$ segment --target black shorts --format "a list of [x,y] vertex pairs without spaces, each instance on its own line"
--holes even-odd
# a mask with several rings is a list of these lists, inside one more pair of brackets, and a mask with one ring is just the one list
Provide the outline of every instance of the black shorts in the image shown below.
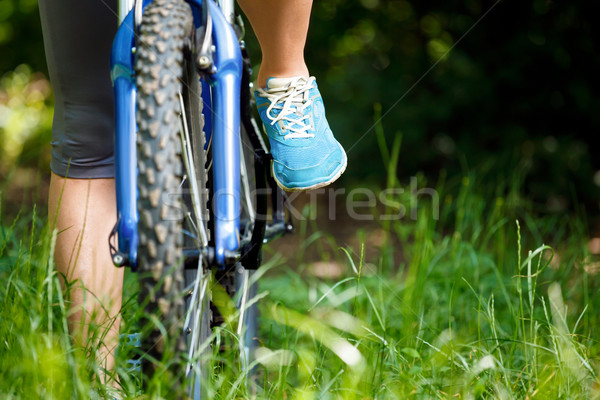
[[112,42],[118,26],[117,0],[39,0],[39,4],[47,63],[55,100],[53,127],[51,168],[54,173],[72,178],[114,178],[114,104],[110,74],[110,54]]

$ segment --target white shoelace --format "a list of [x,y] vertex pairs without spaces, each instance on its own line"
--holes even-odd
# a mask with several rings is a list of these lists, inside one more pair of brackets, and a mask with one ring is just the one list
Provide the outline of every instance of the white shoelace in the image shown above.
[[[304,114],[304,110],[308,107],[312,106],[313,101],[310,97],[310,89],[314,87],[315,78],[311,77],[307,80],[304,78],[300,77],[290,82],[287,87],[266,89],[258,89],[259,95],[268,99],[270,103],[266,113],[272,125],[282,120],[284,132],[290,132],[283,135],[284,139],[301,138],[311,138],[315,135],[307,132],[314,126],[312,112],[307,115]],[[274,109],[280,109],[279,114],[275,116],[271,115]],[[287,125],[283,122],[288,121]]]

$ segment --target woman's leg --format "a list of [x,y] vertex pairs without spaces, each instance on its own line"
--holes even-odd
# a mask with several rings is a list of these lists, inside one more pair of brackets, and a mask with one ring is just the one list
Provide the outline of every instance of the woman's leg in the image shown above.
[[[118,343],[120,318],[119,314],[122,298],[123,270],[113,266],[109,252],[108,238],[116,219],[115,179],[67,179],[52,173],[49,197],[49,216],[51,225],[56,223],[57,235],[55,255],[56,270],[72,285],[69,292],[70,306],[69,327],[77,345],[86,345],[87,341],[92,340],[92,346],[100,346],[96,358],[109,372],[114,366],[114,350]],[[97,327],[97,332],[91,332],[89,323]],[[107,335],[101,340],[97,335]]]
[[309,74],[304,58],[304,49],[307,35],[312,4],[312,0],[237,0],[240,6],[249,20],[260,44],[262,52],[262,61],[259,71],[257,84],[261,87],[265,87],[267,79],[271,77],[291,77],[302,76],[308,78]]
[[[249,20],[260,44],[263,56],[258,75],[256,92],[255,93],[258,110],[270,143],[270,150],[273,157],[273,175],[278,185],[285,190],[303,190],[314,189],[333,183],[344,171],[347,164],[347,157],[340,143],[334,138],[326,118],[322,99],[314,78],[310,77],[304,58],[304,53],[312,5],[312,0],[237,0]],[[279,110],[276,116],[272,110]],[[267,82],[271,78],[278,78]]]
[[[108,244],[108,237],[116,218],[113,152],[114,106],[110,77],[110,58],[111,46],[117,27],[117,0],[90,0],[80,1],[58,0],[38,0],[50,79],[54,90],[55,104],[53,125],[51,179],[49,198],[49,219],[51,224],[55,223],[58,233],[55,254],[56,270],[71,283],[69,327],[77,345],[99,345],[99,353],[90,355],[109,371],[114,368],[113,352],[118,340],[123,272],[112,265]],[[101,344],[92,328],[95,324],[98,333],[107,332]]]

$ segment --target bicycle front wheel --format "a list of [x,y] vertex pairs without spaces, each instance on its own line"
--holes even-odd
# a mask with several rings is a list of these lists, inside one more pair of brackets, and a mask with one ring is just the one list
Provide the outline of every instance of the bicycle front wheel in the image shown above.
[[195,392],[194,398],[199,398],[199,391],[193,389],[199,382],[202,352],[211,332],[209,303],[211,277],[202,264],[202,257],[196,257],[196,265],[184,265],[187,251],[198,253],[208,244],[209,236],[206,187],[207,183],[205,161],[201,89],[186,43],[192,32],[193,22],[190,6],[182,0],[155,0],[147,6],[143,16],[137,40],[136,63],[138,146],[138,232],[140,243],[138,250],[138,267],[141,286],[140,299],[143,309],[142,326],[144,355],[142,361],[146,388],[150,396],[184,398]]

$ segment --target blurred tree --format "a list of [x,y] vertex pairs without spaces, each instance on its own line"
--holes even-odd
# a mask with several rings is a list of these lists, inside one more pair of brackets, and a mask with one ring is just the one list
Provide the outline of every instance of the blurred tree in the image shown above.
[[499,175],[512,170],[521,161],[532,196],[541,202],[557,197],[566,205],[572,201],[571,189],[577,188],[579,198],[592,202],[597,210],[598,186],[593,183],[594,171],[600,168],[600,160],[594,157],[594,135],[600,127],[598,80],[594,79],[600,69],[597,25],[594,21],[596,5],[585,1],[558,2],[539,0],[518,2],[482,0],[450,1],[363,0],[352,2],[331,0],[316,2],[307,53],[310,69],[320,78],[333,129],[350,153],[349,175],[361,179],[371,178],[383,180],[384,165],[360,162],[378,153],[372,128],[373,101],[381,101],[384,115],[382,122],[387,135],[403,132],[403,145],[399,170],[405,177],[423,169],[434,173],[442,167],[458,173],[462,160],[472,166],[496,159]]
[[0,76],[22,64],[26,64],[32,67],[33,70],[42,72],[47,75],[47,70],[45,58],[37,0],[0,0]]
[[53,109],[50,84],[42,73],[32,73],[31,68],[23,64],[19,66],[13,71],[5,74],[0,79],[0,144],[0,173],[12,170],[16,165],[37,168],[45,171],[49,171],[51,130]]
[[5,173],[14,168],[16,164],[48,170],[49,166],[51,127],[53,107],[50,85],[46,78],[47,72],[37,0],[0,0],[0,173]]

